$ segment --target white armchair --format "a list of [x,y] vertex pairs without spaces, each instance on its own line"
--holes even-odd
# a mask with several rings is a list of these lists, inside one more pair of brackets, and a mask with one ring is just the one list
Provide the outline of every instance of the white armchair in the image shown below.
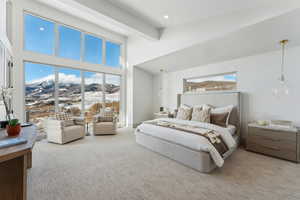
[[50,118],[46,120],[45,121],[45,129],[47,136],[48,143],[49,142],[51,142],[59,144],[64,144],[75,140],[80,139],[85,137],[85,126],[84,119],[79,117],[75,118],[70,119],[72,120],[58,120],[54,118]]
[[103,114],[99,114],[95,116],[94,115],[93,124],[93,131],[94,135],[114,135],[118,133],[116,131],[117,127],[117,122],[118,118],[116,114],[114,114],[111,116],[103,116]]

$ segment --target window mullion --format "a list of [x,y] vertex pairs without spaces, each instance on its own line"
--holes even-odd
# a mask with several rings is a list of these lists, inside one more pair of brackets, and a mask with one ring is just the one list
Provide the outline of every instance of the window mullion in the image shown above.
[[54,89],[55,87],[54,91],[55,107],[55,112],[58,113],[59,111],[59,98],[58,100],[59,94],[59,87],[58,83],[59,79],[59,72],[57,67],[54,67],[55,78],[54,82],[55,81]]
[[81,74],[81,100],[82,98],[81,103],[81,111],[82,109],[81,115],[84,115],[85,109],[85,80],[84,73],[86,72],[82,71],[80,72]]
[[106,105],[106,100],[105,87],[106,79],[105,81],[106,77],[106,74],[103,74],[102,87],[102,101],[104,106],[103,106],[105,109]]
[[107,39],[103,38],[102,49],[102,64],[105,65],[106,65],[106,40]]
[[55,24],[55,50],[54,55],[57,56],[59,55],[59,38],[60,40],[59,35],[58,25],[56,22]]
[[83,62],[84,60],[85,45],[85,35],[82,31],[81,33],[81,52],[80,61]]

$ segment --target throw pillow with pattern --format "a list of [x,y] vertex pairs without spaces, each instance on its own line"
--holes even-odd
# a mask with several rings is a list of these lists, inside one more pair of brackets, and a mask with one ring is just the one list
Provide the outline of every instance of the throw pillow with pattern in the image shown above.
[[191,118],[192,108],[180,107],[178,110],[177,114],[176,119],[185,120],[190,120]]
[[193,110],[192,115],[192,119],[190,120],[195,121],[209,123],[210,123],[210,110],[211,110],[210,108],[194,107]]

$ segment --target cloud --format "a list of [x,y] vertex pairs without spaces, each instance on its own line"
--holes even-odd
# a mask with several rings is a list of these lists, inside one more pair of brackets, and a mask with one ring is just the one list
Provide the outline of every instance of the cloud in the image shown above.
[[[77,84],[81,84],[81,78],[82,77],[71,74],[59,73],[58,75],[59,79],[59,83],[70,84],[70,83]],[[102,84],[103,82],[103,75],[100,73],[93,73],[92,76],[88,77],[85,78],[85,84],[94,84],[92,83]],[[106,78],[106,83],[110,84],[119,85],[120,85],[120,76],[116,75],[108,75],[107,73]],[[36,79],[29,82],[29,84],[38,83],[46,81],[53,81],[55,80],[55,76],[56,75],[53,74],[49,75],[40,79]]]

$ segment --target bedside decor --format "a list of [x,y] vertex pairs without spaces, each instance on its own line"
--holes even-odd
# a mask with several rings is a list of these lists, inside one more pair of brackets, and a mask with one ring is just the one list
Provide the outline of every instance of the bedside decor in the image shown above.
[[291,121],[281,120],[271,120],[270,123],[271,126],[278,126],[288,128],[293,126],[293,123]]
[[257,124],[261,126],[266,126],[270,123],[268,121],[264,120],[260,120],[256,121]]
[[154,119],[167,118],[169,118],[169,113],[167,112],[156,112],[158,113],[154,113]]

